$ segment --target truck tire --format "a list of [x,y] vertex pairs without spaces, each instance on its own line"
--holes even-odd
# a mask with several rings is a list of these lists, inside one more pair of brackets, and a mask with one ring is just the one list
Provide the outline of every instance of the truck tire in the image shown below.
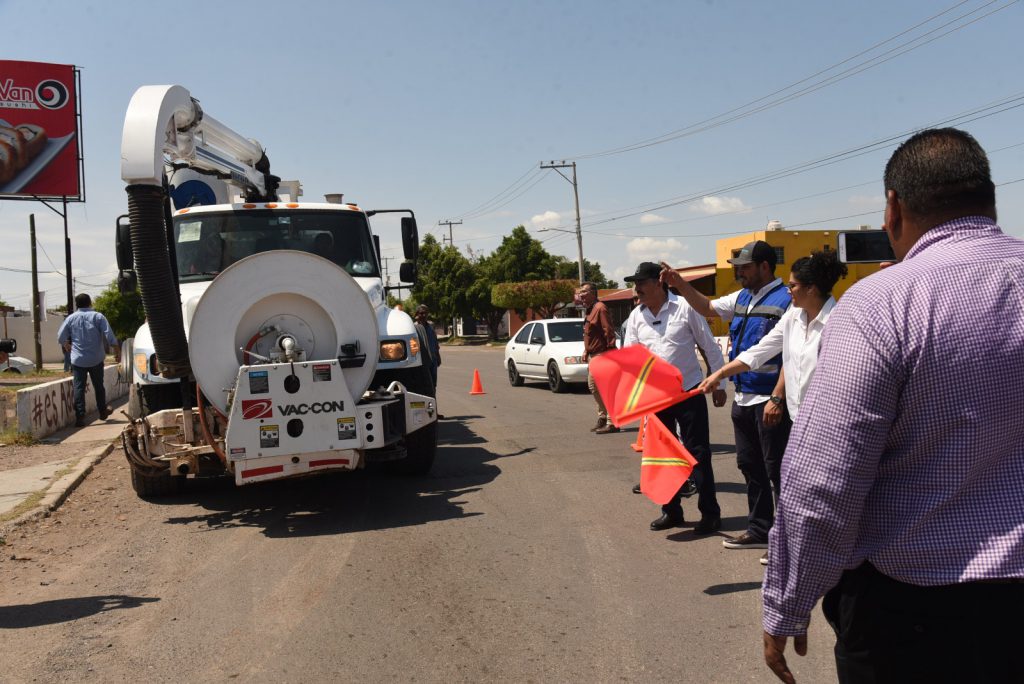
[[129,398],[127,406],[127,412],[129,416],[133,420],[150,415],[161,410],[179,408],[181,407],[181,389],[178,383],[162,384],[142,385],[132,384],[129,391]]
[[[405,443],[407,454],[404,459],[386,462],[381,465],[388,474],[407,476],[421,476],[429,473],[436,455],[437,447],[437,425],[436,421],[427,426],[405,436]],[[425,365],[416,368],[382,371],[378,371],[374,378],[372,387],[386,386],[396,380],[402,383],[410,392],[435,397],[435,390],[429,370]]]
[[132,465],[130,468],[132,488],[141,499],[151,499],[176,495],[180,492],[185,478],[180,476],[171,476],[168,471],[155,475],[143,474]]

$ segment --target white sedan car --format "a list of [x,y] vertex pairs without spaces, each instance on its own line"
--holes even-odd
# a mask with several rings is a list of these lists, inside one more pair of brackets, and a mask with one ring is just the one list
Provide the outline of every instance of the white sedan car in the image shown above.
[[16,374],[30,374],[35,372],[35,364],[27,358],[16,356],[10,356],[6,362],[0,363],[0,372]]
[[585,383],[587,379],[587,364],[583,359],[583,318],[562,318],[540,320],[528,322],[506,345],[504,359],[510,384],[514,386],[521,386],[525,379],[547,380],[550,390],[557,393],[567,391],[567,383]]

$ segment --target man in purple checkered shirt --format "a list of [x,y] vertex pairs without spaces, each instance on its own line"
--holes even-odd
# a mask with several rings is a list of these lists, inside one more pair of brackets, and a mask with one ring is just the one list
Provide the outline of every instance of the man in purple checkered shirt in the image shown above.
[[822,336],[820,360],[783,460],[780,503],[770,538],[770,558],[763,589],[764,652],[767,665],[784,681],[794,681],[783,655],[788,637],[795,637],[795,651],[803,656],[810,613],[818,599],[837,636],[835,652],[839,682],[1024,682],[1024,657],[1020,653],[1024,611],[1024,359],[1024,242],[1004,234],[996,223],[995,194],[986,155],[972,136],[952,128],[919,132],[896,150],[885,168],[885,229],[901,262],[856,284],[840,299]]

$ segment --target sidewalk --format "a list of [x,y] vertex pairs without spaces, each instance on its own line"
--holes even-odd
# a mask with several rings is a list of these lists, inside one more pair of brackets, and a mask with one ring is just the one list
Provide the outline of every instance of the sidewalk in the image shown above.
[[114,411],[106,421],[100,421],[95,413],[90,416],[93,420],[82,428],[66,428],[29,446],[7,445],[0,447],[0,534],[13,527],[47,515],[59,506],[91,470],[93,466],[109,454],[127,421],[122,413],[126,400],[122,399],[112,403]]

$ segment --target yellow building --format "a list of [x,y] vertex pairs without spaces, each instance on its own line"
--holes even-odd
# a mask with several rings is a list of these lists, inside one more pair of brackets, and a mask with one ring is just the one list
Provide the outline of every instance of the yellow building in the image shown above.
[[[837,231],[805,230],[786,230],[776,222],[771,222],[769,228],[734,237],[719,239],[716,244],[716,269],[715,296],[723,296],[741,288],[735,279],[734,270],[727,260],[735,256],[744,245],[755,240],[763,240],[775,248],[778,258],[776,275],[786,281],[793,262],[818,250],[837,250]],[[837,283],[832,294],[837,298],[857,281],[879,270],[878,264],[848,264],[848,275]],[[709,321],[715,335],[728,335],[728,324],[716,318]]]

